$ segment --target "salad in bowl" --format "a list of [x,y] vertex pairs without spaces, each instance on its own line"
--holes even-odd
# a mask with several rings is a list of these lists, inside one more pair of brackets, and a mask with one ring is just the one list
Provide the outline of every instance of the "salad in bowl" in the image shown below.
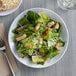
[[[16,26],[12,29],[9,31],[9,41],[11,41],[12,39],[13,45],[11,46],[15,47],[15,51],[17,55],[16,54],[16,59],[17,57],[19,61],[20,60],[23,64],[23,62],[27,61],[26,64],[28,65],[29,63],[31,67],[31,64],[36,66],[36,65],[44,67],[49,60],[53,60],[55,58],[59,57],[61,53],[62,51],[63,53],[62,49],[65,47],[66,49],[66,43],[67,43],[65,38],[63,38],[62,34],[63,30],[63,26],[62,22],[58,20],[53,18],[47,14],[44,10],[41,10],[38,12],[30,9],[30,10],[27,11],[26,14],[25,14],[19,19],[20,18],[16,18],[18,19],[16,23]],[[11,39],[10,40],[10,35],[13,38]],[[12,26],[11,29],[13,26],[12,24]],[[28,61],[27,60],[28,58]]]

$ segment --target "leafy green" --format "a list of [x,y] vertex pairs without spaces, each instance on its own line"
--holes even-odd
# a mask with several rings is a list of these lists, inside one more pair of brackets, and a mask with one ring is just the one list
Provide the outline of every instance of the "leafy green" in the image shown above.
[[60,37],[58,41],[62,47],[63,45],[64,47],[65,43],[64,40],[61,38]]
[[58,51],[54,51],[50,53],[47,53],[47,54],[45,58],[47,59],[48,58],[52,58],[58,55],[60,53]]
[[57,30],[60,35],[62,30],[62,29],[61,25],[60,25],[58,30]]
[[27,52],[29,56],[32,56],[34,51],[33,49],[28,49]]
[[[56,30],[54,25],[51,27],[47,26],[49,22],[54,21],[56,24],[57,22],[58,21],[56,21],[48,16],[45,12],[36,13],[36,12],[29,10],[31,11],[28,11],[26,15],[18,21],[18,26],[12,31],[14,34],[13,39],[15,43],[16,47],[18,53],[23,55],[23,57],[24,57],[28,56],[33,63],[35,63],[43,65],[45,63],[46,59],[55,57],[56,56],[59,54],[59,50],[55,47],[58,47],[59,48],[64,46],[65,45],[65,41],[63,40],[61,36],[62,28],[60,23],[58,22],[59,23],[60,25],[58,29],[57,28]],[[18,38],[19,38],[23,38],[19,40],[21,41],[17,41]],[[24,38],[20,37],[24,35],[26,35],[26,37],[24,37],[22,37]],[[56,46],[56,44],[58,44],[61,46]],[[22,28],[23,26],[27,26],[23,28]],[[39,26],[36,25],[40,24],[39,25]],[[21,30],[18,30],[19,29]]]
[[44,62],[40,62],[36,63],[39,64],[44,65]]
[[38,13],[32,11],[28,11],[27,14],[27,19],[33,24],[35,24],[36,20],[41,17],[38,15]]
[[36,20],[36,23],[48,22],[50,19],[51,18],[47,16],[45,12],[41,12],[39,13],[40,17],[40,18]]
[[28,20],[26,15],[21,19],[20,19],[18,23],[18,28],[20,26],[25,25],[30,23],[29,20]]

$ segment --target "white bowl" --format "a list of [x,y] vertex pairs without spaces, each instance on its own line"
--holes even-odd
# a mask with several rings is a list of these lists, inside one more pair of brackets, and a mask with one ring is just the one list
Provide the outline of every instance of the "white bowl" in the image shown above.
[[[44,68],[52,65],[59,61],[63,56],[65,53],[67,49],[69,41],[69,37],[68,30],[66,26],[66,25],[61,17],[51,10],[43,8],[33,8],[26,10],[23,12],[17,17],[16,18],[13,22],[10,28],[8,36],[8,39],[11,50],[13,54],[16,58],[18,60],[25,65],[29,67],[36,68]],[[28,12],[26,11],[30,11],[28,10],[32,10],[36,12],[45,11],[47,15],[51,17],[52,18],[53,18],[58,21],[61,22],[63,30],[62,28],[62,37],[65,41],[66,42],[64,47],[61,49],[60,54],[55,57],[51,59],[48,59],[45,63],[44,65],[35,64],[30,61],[29,58],[26,57],[24,58],[23,59],[18,56],[17,51],[15,47],[15,45],[13,41],[13,35],[12,30],[16,28],[17,26],[18,21]]]
[[0,16],[5,16],[10,14],[16,11],[20,6],[22,2],[22,0],[19,0],[19,5],[17,7],[6,11],[0,12]]

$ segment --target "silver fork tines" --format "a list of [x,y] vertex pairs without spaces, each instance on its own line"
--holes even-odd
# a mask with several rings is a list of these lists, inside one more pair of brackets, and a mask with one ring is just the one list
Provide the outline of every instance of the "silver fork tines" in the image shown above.
[[6,47],[4,46],[2,47],[0,47],[0,51],[2,51],[6,49]]

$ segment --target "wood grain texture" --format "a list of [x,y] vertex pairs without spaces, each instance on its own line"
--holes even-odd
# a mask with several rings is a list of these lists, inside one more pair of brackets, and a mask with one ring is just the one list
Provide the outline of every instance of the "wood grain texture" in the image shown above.
[[57,5],[56,0],[23,0],[23,2],[20,8],[14,13],[8,16],[2,17],[0,17],[0,22],[4,22],[7,32],[8,35],[8,30],[11,24],[15,17],[23,11],[30,8],[37,7],[47,8],[52,10],[54,11],[62,17],[67,25],[69,31],[70,37],[69,45],[68,49],[66,53],[61,60],[54,65],[48,68],[42,69],[35,69],[29,68],[25,66],[19,62],[18,63],[20,67],[18,68],[20,68],[20,72],[17,73],[16,76],[76,76],[76,47],[75,49],[76,45],[76,10],[70,11],[65,11],[60,9]]

